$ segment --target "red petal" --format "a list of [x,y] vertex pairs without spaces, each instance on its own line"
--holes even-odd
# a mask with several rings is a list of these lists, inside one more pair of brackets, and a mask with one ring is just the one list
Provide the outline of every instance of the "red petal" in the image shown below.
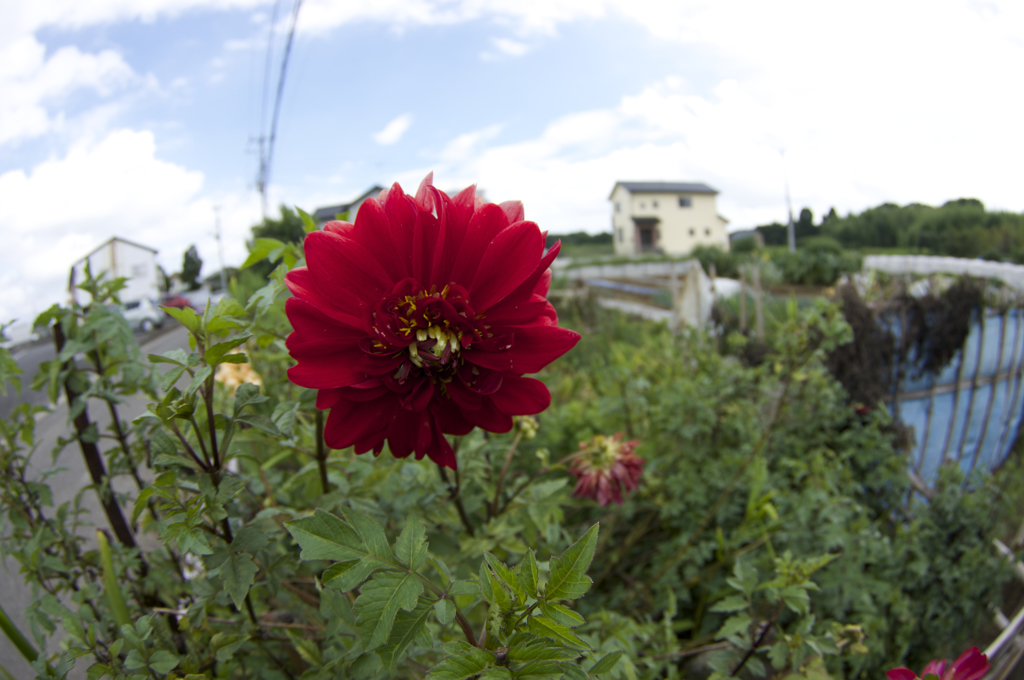
[[508,415],[531,415],[540,413],[550,406],[551,396],[546,386],[539,380],[506,374],[501,388],[490,397],[496,407],[502,412]]
[[404,458],[411,454],[415,449],[417,435],[422,421],[428,416],[424,411],[414,413],[404,409],[398,408],[392,415],[387,432],[387,436],[390,450],[395,457]]
[[514,291],[506,297],[506,302],[520,302],[528,300],[535,294],[546,297],[550,283],[551,274],[549,269],[551,264],[555,259],[560,251],[560,241],[554,244],[540,261],[530,276]]
[[435,414],[442,432],[459,436],[467,435],[475,426],[463,416],[461,409],[458,408],[452,400],[446,399],[439,399],[434,401],[430,407],[431,412]]
[[311,303],[301,297],[291,297],[285,302],[286,313],[295,332],[289,336],[289,341],[298,334],[302,343],[311,340],[330,340],[341,343],[353,343],[366,336],[364,330],[340,324]]
[[508,351],[492,352],[475,351],[476,344],[464,350],[463,355],[467,361],[481,366],[518,374],[538,372],[545,366],[574,347],[580,338],[579,334],[563,328],[548,326],[529,327],[516,330],[513,346]]
[[463,410],[463,416],[475,425],[490,432],[501,433],[507,432],[511,430],[513,423],[511,416],[501,412],[494,404],[489,396],[481,398],[481,407],[476,410]]
[[470,223],[475,210],[475,186],[469,186],[453,198],[448,197],[442,193],[445,219],[445,242],[439,253],[438,263],[433,276],[435,282],[450,283],[454,281],[452,275]]
[[521,327],[539,325],[557,325],[557,313],[552,305],[544,298],[535,295],[530,301],[515,303],[502,302],[487,313],[487,320],[493,328],[504,327]]
[[524,220],[524,208],[522,202],[518,200],[502,202],[500,206],[506,214],[511,225]]
[[418,188],[415,196],[415,200],[423,210],[430,211],[433,207],[433,195],[428,191],[428,187],[433,187],[433,173],[431,170],[424,178],[421,182]]
[[290,291],[297,297],[304,299],[321,312],[333,319],[339,323],[354,328],[363,328],[362,315],[358,304],[348,298],[335,301],[323,294],[308,267],[299,267],[290,271],[285,278],[285,282]]
[[917,680],[917,675],[907,668],[897,668],[889,670],[886,674],[889,680]]
[[305,240],[305,250],[308,266],[318,287],[324,295],[340,303],[344,302],[348,309],[357,309],[361,311],[374,304],[392,287],[394,282],[369,251],[356,241],[324,232],[313,232]]
[[446,388],[450,399],[455,402],[460,409],[476,410],[480,408],[481,398],[480,394],[467,388],[460,380],[456,379],[451,381]]
[[470,299],[475,310],[479,311],[486,310],[510,294],[534,272],[543,252],[544,241],[536,224],[529,222],[520,222],[504,230],[495,237],[488,247],[480,263],[479,271],[470,291]]
[[345,221],[329,221],[323,225],[323,231],[329,232],[340,236],[351,237],[354,226],[352,223]]
[[316,403],[316,408],[320,410],[327,410],[335,405],[341,397],[341,389],[322,389],[317,392]]
[[340,401],[331,411],[326,424],[324,434],[326,443],[333,449],[342,449],[353,445],[358,441],[386,430],[392,413],[398,406],[396,397],[388,395],[379,399],[367,402],[352,402]]
[[395,183],[389,192],[383,207],[389,226],[392,241],[396,249],[394,256],[398,258],[404,271],[408,272],[407,276],[420,279],[420,275],[416,270],[416,263],[414,257],[414,251],[416,240],[416,226],[418,210],[416,204],[410,197],[406,196],[399,185]]
[[[499,233],[509,226],[505,213],[497,205],[487,204],[473,213],[453,269],[451,280],[469,290],[473,284],[483,256],[489,245]],[[480,309],[474,299],[473,304],[475,309]]]
[[[356,367],[363,354],[360,350],[325,353],[315,347],[307,356],[301,347],[292,350],[292,355],[299,360],[298,364],[288,369],[288,377],[294,384],[312,389],[338,388],[353,385],[365,380],[364,373]],[[298,351],[302,356],[295,356]]]

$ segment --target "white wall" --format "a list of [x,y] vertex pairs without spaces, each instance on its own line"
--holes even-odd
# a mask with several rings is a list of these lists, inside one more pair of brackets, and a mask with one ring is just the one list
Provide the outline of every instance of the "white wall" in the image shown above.
[[[632,194],[619,184],[612,193],[612,224],[616,255],[628,255],[639,254],[640,250],[633,218],[658,218],[658,237],[656,245],[667,254],[682,255],[689,254],[696,245],[714,245],[728,251],[730,245],[725,221],[717,213],[716,195],[712,194],[663,193],[639,193]],[[690,207],[680,207],[679,198],[689,198]]]
[[[159,276],[156,260],[156,253],[115,239],[88,257],[90,268],[94,279],[106,272],[104,280],[108,281],[114,278],[127,277],[126,286],[119,295],[122,302],[133,301],[148,298],[155,300],[159,298]],[[81,283],[85,277],[84,260],[74,265],[76,285]],[[87,293],[76,289],[72,294],[85,305],[89,298]]]

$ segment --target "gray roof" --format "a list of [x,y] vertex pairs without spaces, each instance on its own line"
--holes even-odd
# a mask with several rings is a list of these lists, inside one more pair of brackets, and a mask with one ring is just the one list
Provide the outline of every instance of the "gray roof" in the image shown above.
[[668,182],[636,182],[618,181],[613,189],[613,194],[615,187],[622,186],[632,193],[675,193],[708,194],[716,194],[719,192],[704,184],[700,183]]
[[[318,208],[313,214],[313,218],[316,222],[320,223],[337,219],[335,215],[350,211],[352,207],[362,203],[369,196],[378,194],[384,188],[378,185],[374,186],[349,203],[340,204]],[[354,219],[354,214],[349,216]]]

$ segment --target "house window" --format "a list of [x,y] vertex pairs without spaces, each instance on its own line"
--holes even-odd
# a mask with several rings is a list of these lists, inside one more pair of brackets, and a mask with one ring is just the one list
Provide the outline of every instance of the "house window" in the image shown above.
[[653,202],[652,200],[652,207],[654,208],[658,208],[658,201],[654,200]]
[[678,201],[679,203],[679,207],[684,208],[688,208],[692,206],[692,202],[690,197],[679,197]]
[[621,212],[621,204],[620,202],[616,202],[615,205],[615,212]]
[[695,229],[691,228],[690,227],[689,232],[690,237],[696,236],[695,235]]
[[646,208],[646,204],[644,202],[640,202],[639,204],[639,208],[641,209],[645,209]]
[[143,264],[135,264],[132,268],[132,277],[140,276],[144,276],[146,272],[146,266]]
[[622,228],[618,228],[617,231],[618,236],[618,240],[620,243],[624,241],[624,231]]
[[705,234],[706,236],[710,236],[711,232],[710,228],[705,228]]

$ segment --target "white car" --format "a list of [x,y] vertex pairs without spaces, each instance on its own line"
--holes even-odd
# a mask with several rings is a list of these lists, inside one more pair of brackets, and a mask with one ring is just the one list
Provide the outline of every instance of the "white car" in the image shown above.
[[139,329],[144,332],[148,332],[162,325],[166,317],[165,313],[151,300],[145,298],[124,303],[121,309],[122,314],[132,329]]

